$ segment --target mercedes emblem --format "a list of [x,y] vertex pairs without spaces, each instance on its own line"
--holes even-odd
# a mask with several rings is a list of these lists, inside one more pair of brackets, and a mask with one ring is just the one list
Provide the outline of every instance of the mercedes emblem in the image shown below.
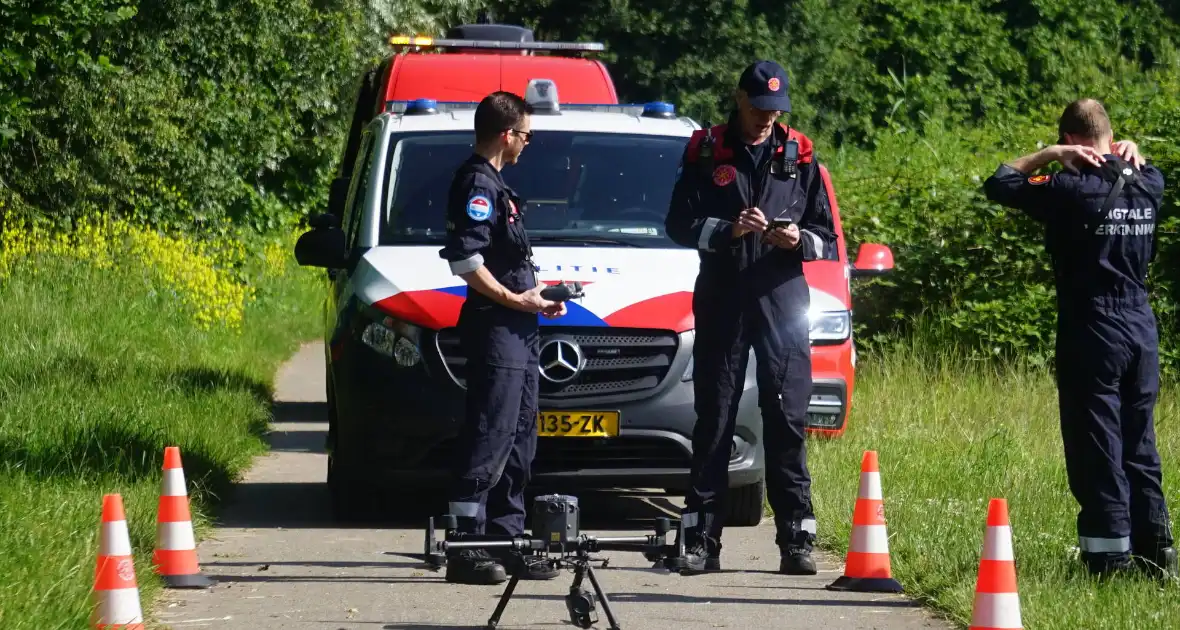
[[582,352],[577,344],[569,340],[558,338],[545,342],[540,349],[539,359],[540,367],[540,374],[547,380],[556,384],[561,384],[569,382],[576,378],[583,367],[584,359]]

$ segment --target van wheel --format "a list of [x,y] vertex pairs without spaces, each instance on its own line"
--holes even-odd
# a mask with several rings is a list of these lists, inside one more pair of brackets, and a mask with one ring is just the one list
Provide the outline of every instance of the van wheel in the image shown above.
[[375,518],[376,498],[372,485],[365,482],[363,476],[355,474],[348,466],[342,466],[335,455],[329,455],[327,469],[327,483],[331,499],[331,505],[334,519],[342,523],[360,523],[369,521]]
[[728,496],[728,508],[726,522],[726,526],[743,527],[756,526],[760,524],[764,515],[765,481],[763,480],[753,484],[729,489]]
[[[364,461],[350,445],[350,441],[342,439],[338,430],[331,431],[327,441],[328,458],[326,470],[326,484],[328,488],[332,513],[335,520],[344,523],[357,523],[366,521],[372,518],[376,502],[373,485],[357,466],[357,462]],[[336,415],[334,403],[329,405],[330,425],[335,426]]]

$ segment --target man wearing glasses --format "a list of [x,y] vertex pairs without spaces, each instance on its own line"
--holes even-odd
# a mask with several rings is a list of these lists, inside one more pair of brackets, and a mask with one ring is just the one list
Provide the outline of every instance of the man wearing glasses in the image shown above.
[[[483,98],[474,115],[476,150],[457,170],[450,189],[447,210],[447,242],[440,255],[469,287],[457,324],[467,364],[467,390],[465,420],[459,433],[449,511],[457,517],[459,532],[516,536],[524,535],[525,515],[524,494],[536,448],[539,363],[539,325],[536,313],[552,318],[565,314],[565,304],[542,299],[523,219],[522,199],[502,180],[501,168],[516,161],[531,137],[530,124],[531,106],[516,94],[500,91]],[[447,582],[494,585],[507,580],[506,564],[524,579],[554,579],[559,572],[542,558],[509,552],[495,557],[485,550],[465,550],[448,558],[446,574]]]

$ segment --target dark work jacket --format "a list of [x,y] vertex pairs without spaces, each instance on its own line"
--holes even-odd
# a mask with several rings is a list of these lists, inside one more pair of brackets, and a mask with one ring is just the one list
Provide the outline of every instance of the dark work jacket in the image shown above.
[[[524,202],[505,182],[500,173],[483,157],[473,154],[456,172],[449,193],[447,209],[447,242],[438,255],[449,262],[452,273],[458,275],[474,271],[482,265],[506,288],[515,293],[522,293],[537,286],[537,277],[528,237],[523,224]],[[459,326],[470,331],[473,339],[481,338],[478,353],[490,364],[516,368],[535,361],[529,348],[535,345],[538,322],[536,315],[508,308],[470,288],[460,313]]]
[[[1147,275],[1156,248],[1156,226],[1164,188],[1163,176],[1156,167],[1147,164],[1140,171],[1114,155],[1106,155],[1107,161],[1102,168],[1084,167],[1076,174],[1064,172],[1033,177],[1002,164],[983,184],[988,200],[1023,212],[1044,225],[1046,249],[1052,260],[1059,305],[1065,308],[1146,305],[1148,300]],[[1108,197],[1120,176],[1126,179],[1121,193],[1112,199],[1109,210],[1102,212]]]
[[[767,158],[754,165],[739,132],[736,114],[728,123],[710,128],[714,140],[712,168],[698,158],[707,129],[693,132],[682,158],[682,171],[675,185],[665,224],[670,239],[682,246],[699,250],[700,270],[696,291],[714,296],[734,296],[734,290],[746,299],[773,296],[777,300],[787,300],[806,310],[810,298],[803,272],[803,261],[820,259],[839,260],[826,170],[815,158],[811,140],[797,131],[777,123],[770,139]],[[758,207],[769,221],[776,217],[792,219],[800,229],[800,244],[795,250],[787,250],[771,245],[762,234],[751,233],[734,240],[730,231],[740,212],[747,207]],[[798,142],[797,174],[793,179],[785,171],[781,160],[788,138]]]

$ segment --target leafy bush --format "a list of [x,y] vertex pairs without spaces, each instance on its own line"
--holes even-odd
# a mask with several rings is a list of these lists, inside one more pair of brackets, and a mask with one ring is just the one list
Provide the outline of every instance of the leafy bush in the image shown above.
[[[661,98],[676,101],[689,116],[716,122],[726,115],[739,71],[754,58],[773,58],[784,64],[790,72],[794,125],[833,138],[838,147],[846,142],[871,147],[878,132],[890,132],[890,119],[915,126],[926,116],[962,123],[1037,107],[1044,102],[1065,102],[1087,91],[1107,92],[1137,83],[1145,70],[1174,66],[1178,24],[1167,16],[1172,3],[1123,0],[1095,0],[1078,9],[1071,0],[960,0],[952,3],[923,0],[740,0],[734,3],[717,0],[590,0],[573,4],[550,0],[490,0],[504,21],[531,25],[542,38],[604,41],[608,44],[607,61],[623,98],[634,102]],[[909,104],[901,116],[896,115],[900,100]]]
[[178,234],[169,234],[120,219],[82,217],[72,231],[52,231],[45,220],[11,219],[0,233],[0,282],[15,275],[36,276],[40,271],[37,265],[29,263],[44,256],[87,263],[102,271],[117,267],[140,270],[145,284],[176,297],[181,311],[191,314],[193,325],[202,330],[220,327],[236,331],[241,326],[245,308],[254,296],[254,283],[261,278],[244,271],[257,258],[260,265],[252,265],[265,273],[283,270],[292,239],[257,248],[257,256],[248,256],[243,234],[226,234],[218,238],[193,238]]
[[[986,200],[980,185],[999,163],[1056,141],[1056,109],[1045,107],[1034,121],[1011,118],[977,127],[950,127],[931,122],[920,129],[903,128],[879,136],[875,151],[849,149],[835,154],[832,165],[849,241],[890,243],[896,254],[897,272],[887,279],[864,283],[855,296],[858,326],[868,347],[890,343],[921,320],[941,343],[968,347],[976,359],[995,357],[1045,365],[1053,350],[1055,306],[1052,280],[1040,224]],[[1161,325],[1161,351],[1166,375],[1180,377],[1179,332],[1176,322],[1180,291],[1176,278],[1180,265],[1180,219],[1176,215],[1176,200],[1180,198],[1180,152],[1163,138],[1180,123],[1180,71],[1157,76],[1158,85],[1137,95],[1129,91],[1105,99],[1118,137],[1137,140],[1142,150],[1163,172],[1168,184],[1158,237],[1159,252],[1152,270],[1155,309]]]
[[42,212],[61,222],[99,210],[154,223],[209,227],[231,221],[262,229],[276,228],[288,221],[292,209],[300,214],[321,202],[349,108],[344,106],[357,74],[365,23],[360,0],[219,2],[215,0],[137,2],[133,0],[70,0],[50,8],[24,0],[0,0],[0,14],[11,27],[0,33],[0,47],[11,63],[0,65],[0,80],[12,88],[0,102],[0,130],[7,142],[0,159],[0,189],[12,213]]

